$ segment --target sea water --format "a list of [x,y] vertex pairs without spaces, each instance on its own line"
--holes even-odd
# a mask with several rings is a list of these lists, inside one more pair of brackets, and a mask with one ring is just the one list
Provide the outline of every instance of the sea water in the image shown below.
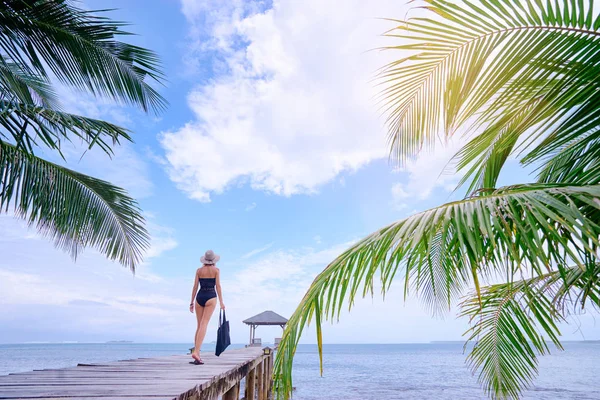
[[[350,344],[324,345],[324,375],[320,378],[317,348],[313,345],[300,345],[297,352],[293,375],[295,388],[293,400],[308,400],[420,399],[440,400],[451,399],[487,399],[476,379],[466,366],[461,344],[456,343],[432,344],[354,345]],[[88,344],[70,343],[66,344],[16,344],[0,345],[0,375],[37,369],[67,367],[82,363],[102,362],[143,357],[153,357],[187,353],[191,344],[148,344],[126,343]],[[600,342],[573,342],[565,344],[565,351],[546,356],[540,357],[539,376],[532,387],[524,392],[523,399],[553,400],[572,399],[600,399],[600,381],[597,376],[600,359]],[[208,345],[202,349],[210,352],[215,347]],[[231,348],[244,347],[232,344]]]

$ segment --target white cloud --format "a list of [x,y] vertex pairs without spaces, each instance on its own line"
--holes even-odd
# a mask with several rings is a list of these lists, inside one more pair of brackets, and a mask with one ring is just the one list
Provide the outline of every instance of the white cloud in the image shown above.
[[365,53],[381,44],[377,38],[390,25],[374,18],[403,15],[403,5],[395,1],[367,2],[355,0],[343,5],[313,0],[304,2],[290,1],[275,1],[272,8],[259,12],[256,3],[246,2],[220,3],[183,1],[183,11],[191,25],[190,33],[196,56],[203,59],[209,54],[220,63],[214,66],[218,76],[193,90],[187,99],[197,118],[176,130],[162,133],[160,141],[165,150],[170,178],[193,199],[210,202],[211,193],[221,193],[234,184],[248,184],[255,189],[286,196],[301,193],[313,193],[344,171],[353,171],[386,155],[385,132],[376,111],[372,98],[376,91],[371,81],[374,71],[384,63],[382,53]]
[[145,256],[148,259],[159,257],[163,252],[171,250],[177,247],[178,243],[174,237],[174,231],[172,228],[160,225],[156,221],[156,217],[151,213],[145,213],[146,225],[151,238],[150,248],[147,251]]
[[257,204],[254,202],[252,203],[247,206],[246,205],[245,211],[251,211],[256,208]]
[[405,185],[401,183],[397,183],[392,186],[392,194],[394,198],[394,199],[401,200],[410,197],[410,195],[405,189]]
[[397,171],[407,178],[406,183],[400,182],[395,183],[391,188],[392,200],[394,206],[398,211],[407,208],[409,204],[413,205],[417,202],[428,199],[436,188],[442,188],[444,191],[449,192],[455,189],[460,179],[461,175],[450,171],[449,163],[454,156],[464,143],[466,139],[462,138],[457,135],[455,139],[449,140],[445,146],[437,146],[434,152],[423,152],[413,160],[408,161],[406,165]]
[[151,240],[151,244],[149,249],[146,254],[146,258],[152,258],[160,256],[163,252],[174,249],[178,244],[176,240],[170,237],[161,237],[153,236]]
[[[1,222],[4,228],[14,232],[10,237],[2,236],[0,243],[0,310],[0,342],[28,340],[60,340],[78,336],[82,341],[100,335],[108,340],[119,334],[134,339],[133,333],[148,340],[156,339],[165,332],[158,332],[156,320],[160,318],[160,330],[167,329],[179,319],[178,314],[185,315],[188,298],[175,291],[170,290],[172,283],[151,271],[148,264],[139,266],[135,277],[126,269],[92,250],[81,253],[75,264],[69,255],[55,248],[51,242],[42,239],[34,240],[23,239],[29,230],[18,221],[3,218]],[[21,321],[23,315],[35,322],[24,329]]]
[[262,247],[252,250],[241,257],[243,259],[247,259],[252,257],[269,249],[273,246],[274,243],[272,242]]
[[[247,329],[240,321],[266,310],[271,310],[288,318],[297,306],[316,275],[320,272],[334,259],[353,243],[342,243],[321,251],[316,251],[309,247],[293,250],[278,250],[267,253],[232,273],[228,272],[227,267],[221,266],[222,282],[225,303],[231,320],[232,330],[243,331]],[[276,328],[270,329],[261,329],[260,335],[265,339],[270,340],[281,334],[281,329]],[[311,336],[308,340],[314,342]]]
[[[47,240],[36,240],[33,252],[31,240],[22,239],[26,229],[15,220],[2,221],[16,232],[10,242],[0,240],[0,270],[0,343],[25,340],[89,340],[90,336],[98,340],[125,339],[140,341],[186,342],[192,339],[196,319],[189,312],[187,306],[191,290],[193,270],[189,277],[177,278],[160,275],[158,280],[140,279],[140,273],[149,272],[146,265],[140,267],[134,279],[128,270],[94,252],[84,252],[74,264],[68,255],[56,249]],[[317,272],[348,245],[344,244],[325,251],[315,252],[309,248],[293,251],[278,251],[267,253],[241,268],[231,264],[220,265],[225,299],[234,332],[234,342],[243,343],[246,339],[246,330],[240,321],[265,309],[271,309],[289,316]],[[21,324],[25,310],[28,319],[36,322],[28,328],[26,337]],[[213,340],[217,321],[213,318],[206,341]]]
[[[16,239],[10,243],[0,240],[0,314],[0,342],[31,341],[91,340],[98,341],[121,339],[143,342],[191,342],[196,323],[187,306],[192,286],[193,269],[189,269],[189,277],[172,277],[161,275],[160,282],[133,278],[129,271],[95,253],[84,253],[76,264],[45,240],[36,240],[34,252],[30,240]],[[248,328],[240,321],[265,310],[272,310],[286,317],[291,315],[315,277],[337,256],[353,243],[342,243],[319,252],[309,247],[265,252],[251,262],[220,263],[222,287],[234,344],[247,342]],[[324,324],[324,342],[329,343],[390,343],[456,339],[466,330],[467,321],[450,318],[443,322],[431,318],[415,299],[403,300],[402,277],[398,277],[384,303],[376,292],[374,299],[358,299],[351,313],[343,312],[339,325]],[[267,342],[281,335],[281,328],[262,328],[256,333]],[[214,340],[218,318],[213,317],[208,329],[207,342]],[[586,316],[581,319],[583,332],[594,332],[592,319]],[[302,341],[315,343],[313,328],[308,330]],[[383,322],[388,329],[383,330],[372,329]],[[567,331],[566,339],[580,337]]]
[[391,191],[392,193],[393,205],[397,210],[401,210],[409,206],[405,203],[406,199],[410,197],[410,194],[406,191],[404,183],[395,183],[392,187]]
[[[21,239],[37,239],[38,235],[36,233],[35,229],[28,229],[27,222],[19,218],[17,218],[11,210],[6,214],[0,214],[0,241],[11,241]],[[19,229],[15,229],[11,228],[16,224],[21,228]]]

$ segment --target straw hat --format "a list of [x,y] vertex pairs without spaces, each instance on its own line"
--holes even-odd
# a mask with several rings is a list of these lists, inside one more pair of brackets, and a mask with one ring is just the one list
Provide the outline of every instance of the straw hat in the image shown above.
[[205,255],[201,257],[200,261],[204,264],[211,265],[213,265],[220,260],[220,256],[215,254],[212,250],[207,250],[209,251],[206,251]]

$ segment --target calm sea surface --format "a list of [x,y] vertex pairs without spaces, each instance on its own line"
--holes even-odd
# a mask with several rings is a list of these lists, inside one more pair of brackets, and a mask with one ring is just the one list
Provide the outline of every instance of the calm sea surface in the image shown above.
[[[353,400],[378,399],[461,399],[486,399],[482,391],[464,364],[465,357],[460,344],[399,344],[395,345],[325,345],[324,360],[325,364],[324,377],[319,377],[317,347],[303,344],[299,347],[295,361],[294,378],[294,400],[340,399]],[[37,369],[73,366],[78,363],[95,362],[186,353],[190,345],[186,344],[20,344],[16,345],[0,345],[0,375]],[[600,382],[598,375],[600,364],[600,343],[588,342],[565,343],[566,351],[540,358],[540,374],[533,388],[525,393],[523,399],[600,399]]]

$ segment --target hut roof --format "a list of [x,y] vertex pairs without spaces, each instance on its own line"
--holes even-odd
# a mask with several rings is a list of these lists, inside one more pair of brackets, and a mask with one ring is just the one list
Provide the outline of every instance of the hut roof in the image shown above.
[[248,325],[285,325],[288,321],[287,319],[272,311],[265,311],[261,313],[247,319],[242,322]]

